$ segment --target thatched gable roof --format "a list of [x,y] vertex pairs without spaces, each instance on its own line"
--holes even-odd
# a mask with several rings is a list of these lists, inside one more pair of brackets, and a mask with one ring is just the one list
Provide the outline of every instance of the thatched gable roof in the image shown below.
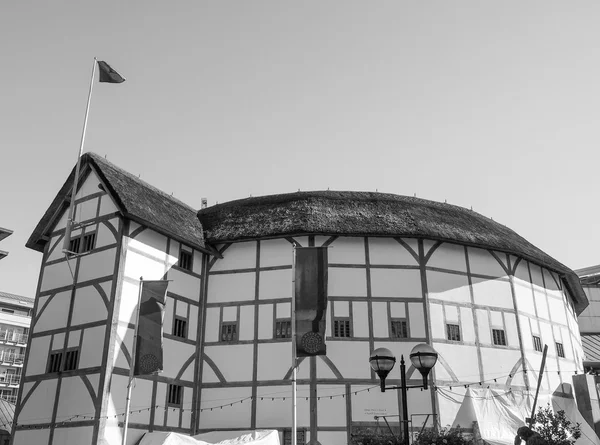
[[[152,186],[134,175],[116,166],[102,157],[94,153],[85,153],[81,160],[81,171],[83,175],[92,166],[106,187],[108,191],[125,217],[165,234],[184,243],[208,252],[212,251],[205,246],[202,226],[196,216],[196,210],[173,197]],[[55,221],[68,206],[75,173],[75,167],[42,218],[27,242],[26,246],[34,250],[43,251],[46,241],[47,231]]]
[[578,279],[574,272],[533,245],[509,228],[473,211],[458,206],[410,197],[372,192],[316,191],[275,195],[243,199],[216,205],[199,211],[198,215],[205,232],[206,240],[210,243],[237,241],[250,239],[313,234],[361,236],[395,236],[434,239],[490,249],[514,254],[558,272],[564,279],[575,300],[579,312],[589,304]]

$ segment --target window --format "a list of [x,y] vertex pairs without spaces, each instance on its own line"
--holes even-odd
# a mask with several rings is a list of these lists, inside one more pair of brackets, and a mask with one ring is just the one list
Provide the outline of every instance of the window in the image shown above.
[[275,338],[291,338],[292,334],[291,329],[291,320],[277,320],[275,324]]
[[187,320],[184,319],[180,317],[175,317],[175,321],[173,325],[173,330],[172,334],[175,336],[183,338],[187,338]]
[[559,357],[565,358],[564,350],[563,345],[562,343],[556,342],[556,346],[557,354]]
[[461,341],[460,330],[460,329],[459,325],[455,324],[447,324],[447,339],[453,341]]
[[221,341],[226,342],[237,341],[237,322],[224,322],[221,326]]
[[180,251],[180,255],[178,265],[180,268],[185,269],[191,271],[192,269],[192,259],[193,257],[191,252],[183,250]]
[[182,402],[183,387],[179,385],[169,384],[168,387],[168,398],[167,402],[169,406],[170,405],[181,406]]
[[[298,445],[302,445],[306,443],[306,431],[301,429],[297,429],[296,434],[297,439],[297,443]],[[288,429],[284,429],[283,432],[283,444],[281,445],[291,445],[292,443],[292,431]]]
[[81,253],[89,252],[95,248],[96,236],[96,234],[97,233],[94,232],[84,235],[83,240],[83,248],[81,251]]
[[334,328],[333,337],[344,338],[351,337],[351,328],[350,319],[335,319],[334,322]]
[[72,238],[69,242],[69,252],[75,254],[79,253],[80,246],[81,242],[81,237],[75,237],[77,238]]
[[542,347],[541,338],[538,336],[533,335],[533,342],[535,351],[542,352]]
[[406,319],[391,319],[391,338],[408,338],[408,327]]
[[506,340],[505,331],[502,329],[492,329],[493,343],[495,345],[500,345],[505,346],[507,345]]
[[78,358],[79,350],[77,349],[74,349],[66,351],[65,359],[63,369],[64,371],[68,371],[78,369]]
[[55,352],[51,353],[49,358],[47,370],[47,373],[52,373],[59,372],[61,368],[62,354],[62,352]]

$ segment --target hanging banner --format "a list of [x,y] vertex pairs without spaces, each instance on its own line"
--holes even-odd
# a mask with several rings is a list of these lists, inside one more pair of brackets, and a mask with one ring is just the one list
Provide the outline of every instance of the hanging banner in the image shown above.
[[325,333],[326,329],[327,290],[328,266],[327,247],[300,247],[295,249],[295,316],[296,338],[296,353],[298,357],[326,355]]
[[163,370],[163,356],[162,333],[166,293],[168,281],[164,280],[158,281],[142,281],[136,344],[136,352],[134,362],[134,376],[150,374]]

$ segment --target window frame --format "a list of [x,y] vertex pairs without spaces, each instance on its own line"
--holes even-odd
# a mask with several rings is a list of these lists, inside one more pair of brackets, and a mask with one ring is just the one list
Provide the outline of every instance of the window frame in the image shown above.
[[[175,315],[173,322],[172,329],[172,334],[174,337],[186,339],[188,338],[188,319],[185,317]],[[180,333],[176,332],[176,328],[181,326],[181,323],[183,323],[183,335],[177,335]],[[180,323],[177,322],[179,321]]]
[[564,350],[564,346],[562,342],[555,342],[556,352],[558,357],[562,358],[566,358],[566,356]]
[[[447,321],[446,326],[446,339],[449,341],[457,342],[461,342],[462,340],[460,325],[459,323],[448,323]],[[457,338],[450,338],[451,336],[450,327],[456,327]]]
[[[193,249],[189,250],[182,245],[180,247],[179,256],[178,260],[177,265],[180,269],[189,271],[189,272],[193,271],[193,260],[194,258]],[[189,258],[189,262],[188,267],[184,267],[183,262],[184,255]]]
[[[297,428],[296,433],[297,445],[306,445],[306,438],[307,428]],[[282,441],[281,445],[292,445],[292,438],[291,436],[292,432],[291,428],[284,428],[282,431]],[[300,438],[301,436],[301,440],[299,440]]]
[[[72,347],[74,348],[69,348],[64,351],[64,358],[62,361],[62,365],[61,367],[62,371],[73,371],[79,369],[80,349],[79,347]],[[71,353],[76,353],[74,368],[71,368],[67,369],[68,358],[69,358]]]
[[[508,346],[507,338],[505,330],[502,328],[496,328],[492,327],[492,344],[495,346]],[[504,342],[502,343],[497,342],[497,338],[496,333],[498,333],[498,341],[502,340]]]
[[[404,318],[400,317],[392,317],[394,318],[390,318],[390,324],[389,328],[390,338],[395,339],[406,339],[410,338],[410,333],[408,320],[405,316]],[[400,323],[405,325],[405,327],[404,331],[406,332],[406,336],[395,336],[393,335],[394,331],[393,326],[394,328],[394,323]]]
[[[59,350],[50,351],[48,356],[46,368],[46,374],[51,374],[58,373],[62,371],[63,361],[63,349]],[[58,357],[58,362],[53,361],[53,357]],[[51,365],[54,365],[52,369],[51,370]]]
[[[220,325],[219,334],[219,342],[222,343],[231,343],[239,341],[239,325],[238,321],[222,321]],[[226,326],[234,326],[235,328],[234,334],[234,338],[230,339],[223,339],[223,328]]]
[[[542,352],[543,350],[542,342],[541,340],[541,336],[532,334],[532,337],[534,349],[537,352]],[[539,344],[539,348],[538,350],[538,346]],[[536,341],[537,339],[537,343]]]
[[[82,233],[80,246],[79,253],[86,253],[91,251],[95,249],[97,241],[97,232],[98,231],[94,230],[83,234]],[[89,242],[90,238],[92,239],[91,243]],[[92,246],[88,246],[89,243]]]
[[[275,319],[273,334],[273,338],[277,340],[284,340],[291,339],[292,337],[292,322],[291,318],[281,318],[279,319]],[[289,323],[289,328],[285,330],[287,331],[285,332],[289,332],[289,337],[288,335],[282,336],[284,335],[277,335],[278,330],[277,327],[278,324],[282,324],[284,323]]]
[[[167,392],[166,396],[167,398],[166,402],[167,406],[174,407],[183,407],[183,392],[184,385],[178,385],[173,383],[169,383],[167,387]],[[176,402],[171,401],[171,396],[173,395],[172,391],[175,391],[175,398],[178,399]]]
[[[353,331],[353,325],[351,317],[334,317],[333,319],[332,334],[332,338],[354,338]],[[348,335],[336,335],[336,333],[339,333],[336,327],[336,323],[347,323],[348,329],[347,328]],[[344,328],[344,334],[346,331]]]

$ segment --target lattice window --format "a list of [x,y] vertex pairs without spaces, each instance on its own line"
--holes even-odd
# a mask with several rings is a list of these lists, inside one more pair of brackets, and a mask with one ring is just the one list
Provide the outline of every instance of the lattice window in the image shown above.
[[97,233],[94,232],[84,235],[83,240],[83,247],[81,251],[81,253],[89,252],[95,248],[96,238],[96,234]]
[[556,347],[557,355],[560,357],[565,358],[565,355],[563,345],[562,343],[556,342]]
[[391,338],[409,338],[408,329],[408,324],[406,319],[391,319]]
[[541,338],[538,336],[533,335],[533,342],[535,351],[542,352],[542,345]]
[[[297,440],[297,444],[300,445],[304,445],[306,442],[306,430],[302,429],[297,429],[296,434]],[[292,443],[292,431],[289,429],[284,429],[283,432],[283,444],[281,445],[291,445]]]
[[192,269],[193,256],[191,252],[181,249],[180,254],[178,265],[181,268],[186,270],[191,271]]
[[237,322],[223,322],[221,326],[221,341],[226,342],[237,341],[238,337],[237,332],[238,331],[237,326]]
[[173,325],[172,334],[175,336],[183,338],[187,338],[187,320],[181,317],[176,317]]
[[501,345],[505,346],[507,345],[506,340],[505,331],[502,329],[492,329],[493,343],[495,345]]
[[182,404],[183,387],[179,385],[169,384],[168,387],[168,396],[167,401],[168,405],[175,406],[181,406]]
[[457,324],[447,324],[447,339],[453,341],[461,341],[460,328],[461,327]]
[[67,350],[66,352],[63,370],[68,371],[78,369],[78,364],[79,350],[77,349],[73,349],[71,350]]
[[291,320],[276,320],[275,327],[275,333],[274,338],[292,338],[292,333]]
[[72,238],[69,242],[69,252],[76,254],[79,253],[80,248],[81,244],[81,237],[75,237],[77,238]]
[[62,356],[62,352],[52,352],[49,357],[47,369],[47,373],[52,373],[59,372],[61,368]]
[[333,337],[343,338],[347,338],[352,336],[351,329],[351,323],[350,319],[335,319],[334,324]]

